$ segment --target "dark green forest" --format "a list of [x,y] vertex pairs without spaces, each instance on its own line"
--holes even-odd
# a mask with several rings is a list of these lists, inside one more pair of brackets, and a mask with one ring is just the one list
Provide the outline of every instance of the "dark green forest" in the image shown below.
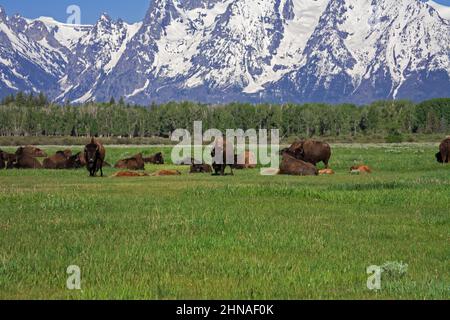
[[190,102],[173,102],[159,105],[141,106],[126,104],[122,99],[116,102],[113,98],[109,103],[89,103],[82,105],[59,105],[51,103],[44,94],[34,95],[19,93],[14,96],[9,96],[0,103],[0,136],[61,136],[82,137],[89,136],[112,137],[168,137],[172,131],[179,128],[191,129],[194,121],[203,121],[203,129],[216,128],[221,130],[238,128],[245,129],[280,129],[282,137],[330,137],[372,135],[381,135],[393,140],[401,140],[402,135],[421,134],[439,134],[446,135],[450,130],[450,98],[435,99],[416,104],[410,101],[378,101],[369,105],[359,106],[352,104],[331,105],[314,103],[302,104],[283,104],[285,105],[235,103],[224,105],[206,105]]

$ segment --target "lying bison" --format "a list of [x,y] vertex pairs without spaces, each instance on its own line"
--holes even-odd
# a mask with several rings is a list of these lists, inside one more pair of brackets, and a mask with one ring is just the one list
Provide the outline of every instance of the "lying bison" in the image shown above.
[[160,170],[156,172],[151,174],[151,176],[158,176],[156,177],[165,176],[177,176],[181,175],[181,172],[177,170]]
[[441,150],[436,154],[436,158],[439,163],[449,163],[450,161],[450,137],[448,137],[441,143],[439,149]]
[[160,165],[164,164],[164,158],[162,153],[160,152],[150,157],[145,158],[142,160],[146,163],[148,163]]
[[141,170],[145,170],[145,163],[142,155],[141,153],[132,157],[118,161],[115,166],[116,169]]
[[317,168],[313,164],[297,159],[289,154],[284,152],[280,167],[279,174],[284,175],[310,176],[317,176],[319,173]]
[[15,160],[14,163],[8,168],[27,169],[42,169],[42,165],[40,163],[35,157],[30,155],[25,148],[19,148],[16,152],[15,156]]
[[86,160],[87,164],[87,168],[89,172],[91,177],[94,177],[100,170],[102,178],[103,176],[103,166],[105,159],[106,153],[105,149],[101,143],[92,138],[90,143],[85,146],[84,152],[84,156]]
[[282,150],[282,153],[286,153],[297,159],[313,164],[315,166],[322,161],[327,169],[329,166],[329,161],[332,155],[331,148],[329,144],[318,141],[312,140],[307,140],[305,141],[301,140],[292,144],[289,148]]
[[65,150],[63,151],[59,151],[54,155],[45,159],[44,158],[43,165],[44,169],[54,169],[52,170],[61,169],[72,169],[77,167],[76,162],[76,158],[78,157],[73,157],[72,155],[72,151],[70,150]]

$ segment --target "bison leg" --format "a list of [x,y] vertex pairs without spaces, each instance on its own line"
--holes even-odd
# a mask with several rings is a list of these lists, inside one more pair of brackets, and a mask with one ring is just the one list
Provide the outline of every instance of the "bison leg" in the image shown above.
[[231,175],[234,176],[233,167],[234,166],[230,166],[231,171]]

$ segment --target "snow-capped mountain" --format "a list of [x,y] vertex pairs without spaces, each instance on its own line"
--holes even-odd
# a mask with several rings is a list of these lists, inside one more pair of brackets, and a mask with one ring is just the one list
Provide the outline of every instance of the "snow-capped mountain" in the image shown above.
[[18,16],[8,17],[0,7],[0,96],[19,91],[44,91],[57,101],[69,101],[77,103],[123,97],[129,102],[144,104],[174,100],[191,100],[212,103],[236,101],[265,102],[346,102],[363,103],[390,98],[419,100],[450,95],[450,23],[447,8],[430,1],[409,0],[153,0],[142,22],[133,24],[113,20],[104,14],[94,26],[66,25],[47,18],[31,20]]

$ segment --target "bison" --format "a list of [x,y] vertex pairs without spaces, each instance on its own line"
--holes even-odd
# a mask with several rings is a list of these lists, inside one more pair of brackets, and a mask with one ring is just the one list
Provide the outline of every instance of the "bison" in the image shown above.
[[334,170],[330,169],[322,169],[324,170],[319,170],[319,175],[333,175],[335,174]]
[[282,153],[286,153],[297,159],[313,164],[315,167],[318,163],[323,162],[326,168],[329,169],[329,161],[332,154],[330,145],[326,143],[314,140],[307,140],[305,141],[301,140],[293,143],[289,148],[282,150]]
[[162,153],[160,152],[150,157],[148,157],[143,159],[144,163],[148,163],[160,165],[164,164],[164,158]]
[[358,165],[350,168],[350,172],[353,174],[368,174],[372,173],[372,169],[369,166],[365,165]]
[[36,158],[32,156],[23,148],[19,148],[16,153],[15,158],[15,162],[7,168],[28,169],[42,169],[42,165],[40,163]]
[[[216,143],[214,148],[212,150],[211,155],[213,159],[213,164],[212,166],[214,170],[214,175],[219,175],[224,176],[226,167],[229,166],[231,170],[231,175],[234,175],[233,168],[235,169],[237,156],[234,153],[234,149],[232,144],[227,144],[227,141],[224,139],[219,139]],[[232,156],[233,158],[232,163],[229,163],[228,158]],[[220,154],[216,154],[217,151]]]
[[148,176],[148,173],[142,172],[135,172],[125,171],[121,171],[121,172],[114,173],[112,177],[124,178],[133,177],[144,177]]
[[449,137],[442,141],[439,148],[441,150],[436,154],[436,158],[439,163],[444,163],[442,164],[449,163],[450,161],[450,137]]
[[70,168],[69,163],[69,159],[73,158],[72,157],[72,151],[68,149],[67,150],[61,151],[56,152],[56,154],[52,156],[45,159],[44,159],[43,163],[43,167],[46,169],[66,169]]
[[86,145],[84,150],[84,154],[87,164],[87,168],[89,172],[91,177],[97,176],[96,175],[99,170],[101,173],[101,177],[103,177],[103,166],[105,159],[106,151],[103,145],[98,141],[92,138],[90,144]]
[[282,161],[280,165],[280,169],[279,174],[284,175],[310,176],[317,176],[319,173],[317,168],[312,164],[298,159],[294,157],[287,153],[283,154]]
[[132,157],[118,161],[115,167],[117,169],[140,170],[145,170],[145,163],[142,155],[141,153]]
[[156,172],[152,174],[150,175],[152,176],[178,176],[182,173],[176,170],[161,170]]

